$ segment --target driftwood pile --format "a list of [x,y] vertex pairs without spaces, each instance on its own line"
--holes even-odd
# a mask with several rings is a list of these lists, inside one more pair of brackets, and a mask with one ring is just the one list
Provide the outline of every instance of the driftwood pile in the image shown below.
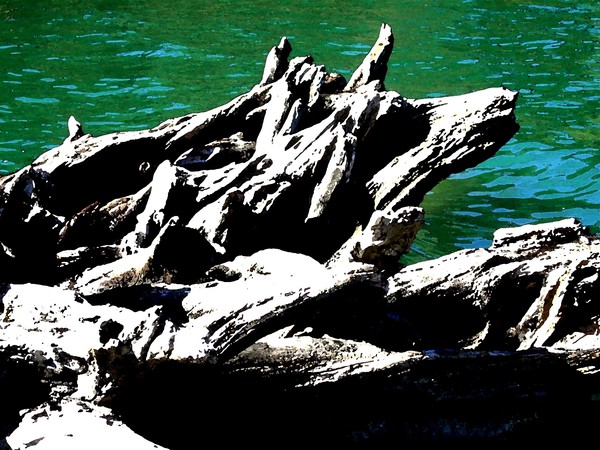
[[527,441],[547,442],[568,433],[572,442],[591,433],[599,416],[600,242],[575,220],[497,230],[491,248],[460,251],[438,259],[404,267],[401,263],[425,217],[419,202],[442,179],[488,159],[518,131],[514,112],[518,94],[499,87],[453,97],[414,100],[385,89],[384,80],[393,45],[393,31],[384,23],[376,43],[348,81],[308,57],[290,58],[291,46],[285,37],[268,55],[262,79],[254,88],[219,108],[166,121],[149,130],[90,136],[73,117],[64,143],[17,172],[0,179],[0,439],[0,449],[78,448],[189,449],[212,443],[279,448],[399,448],[406,445],[492,445]]

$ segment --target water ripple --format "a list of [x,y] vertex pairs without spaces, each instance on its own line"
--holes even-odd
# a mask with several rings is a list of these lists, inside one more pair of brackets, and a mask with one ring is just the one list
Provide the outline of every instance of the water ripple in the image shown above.
[[155,58],[153,57],[164,58],[166,57],[171,58],[189,58],[189,53],[187,47],[183,46],[166,43],[162,43],[156,50],[134,50],[117,53],[117,56],[124,57],[134,57]]
[[19,97],[15,98],[15,100],[20,102],[34,104],[45,104],[58,103],[59,101],[58,99],[54,98],[43,98],[23,97]]

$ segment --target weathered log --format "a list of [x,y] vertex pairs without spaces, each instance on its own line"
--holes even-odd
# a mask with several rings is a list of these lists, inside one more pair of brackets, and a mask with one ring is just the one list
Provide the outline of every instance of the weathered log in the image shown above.
[[424,194],[440,181],[456,171],[461,171],[477,164],[492,156],[519,128],[514,119],[514,110],[518,94],[503,88],[491,88],[474,93],[458,96],[414,101],[410,103],[415,110],[421,113],[428,129],[423,140],[419,145],[396,157],[369,180],[368,188],[375,201],[376,207],[380,209],[389,205],[394,208],[420,203]]
[[526,226],[511,230],[500,230],[495,233],[493,245],[488,249],[465,250],[434,261],[421,263],[405,268],[389,279],[388,300],[396,306],[392,309],[410,326],[406,338],[415,342],[414,348],[479,348],[505,350],[523,350],[536,347],[575,348],[586,349],[597,348],[600,343],[597,337],[600,331],[599,310],[594,298],[600,291],[600,240],[575,220],[571,219],[545,225]]
[[[286,38],[270,50],[261,81],[246,93],[213,110],[169,120],[152,129],[93,137],[71,116],[65,142],[16,173],[0,178],[0,389],[21,394],[5,402],[0,418],[0,448],[68,446],[70,440],[86,447],[94,435],[104,444],[132,438],[140,448],[188,449],[200,430],[205,441],[212,432],[226,445],[307,447],[316,441],[331,447],[389,448],[395,446],[514,443],[538,439],[541,431],[551,443],[560,424],[570,430],[598,418],[600,240],[575,220],[496,231],[491,248],[466,250],[404,268],[400,262],[423,223],[422,196],[446,177],[491,157],[519,129],[514,116],[517,93],[497,88],[451,97],[415,101],[383,88],[394,39],[390,26],[383,24],[375,45],[348,81],[305,56],[288,59],[292,49]],[[75,430],[79,419],[94,428],[89,435]],[[200,405],[192,418],[182,406],[191,402]],[[564,414],[564,406],[591,414]],[[268,433],[255,435],[267,423]]]

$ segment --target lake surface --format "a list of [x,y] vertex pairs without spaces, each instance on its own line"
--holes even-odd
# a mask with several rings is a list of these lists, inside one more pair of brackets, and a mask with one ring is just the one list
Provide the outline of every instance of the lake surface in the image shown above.
[[396,38],[385,87],[410,98],[461,94],[490,87],[503,86],[520,93],[516,114],[521,130],[491,159],[440,184],[423,200],[427,220],[406,262],[413,262],[446,254],[461,248],[489,246],[495,229],[574,217],[597,233],[600,229],[600,3],[551,0],[535,2],[485,0],[401,1],[248,1],[138,0],[134,2],[99,0],[88,2],[69,0],[0,0],[0,174],[10,173],[27,164],[43,152],[60,144],[67,135],[66,120],[73,114],[92,135],[153,127],[165,119],[211,109],[246,91],[260,80],[266,54],[285,35],[293,46],[292,56],[312,55],[317,63],[348,77],[373,45],[383,21],[391,25]]

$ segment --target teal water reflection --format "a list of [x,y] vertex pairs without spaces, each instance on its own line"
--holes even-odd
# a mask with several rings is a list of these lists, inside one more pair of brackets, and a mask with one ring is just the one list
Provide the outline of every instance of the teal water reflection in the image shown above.
[[66,135],[66,120],[72,113],[92,135],[151,127],[170,117],[210,109],[251,88],[260,78],[266,53],[284,35],[289,37],[295,57],[310,54],[329,70],[349,75],[373,44],[382,21],[392,25],[396,39],[386,86],[410,98],[460,94],[493,86],[503,86],[520,92],[517,114],[521,130],[495,157],[440,184],[424,200],[427,222],[406,262],[442,255],[460,248],[488,245],[496,228],[575,217],[598,233],[600,226],[600,158],[598,101],[600,97],[599,47],[600,9],[597,2],[550,0],[534,4],[517,1],[468,0],[426,1],[331,1],[248,2],[171,0],[107,1],[84,2],[72,0],[5,0],[0,3],[0,173],[9,173],[30,162],[40,153],[61,143]]

